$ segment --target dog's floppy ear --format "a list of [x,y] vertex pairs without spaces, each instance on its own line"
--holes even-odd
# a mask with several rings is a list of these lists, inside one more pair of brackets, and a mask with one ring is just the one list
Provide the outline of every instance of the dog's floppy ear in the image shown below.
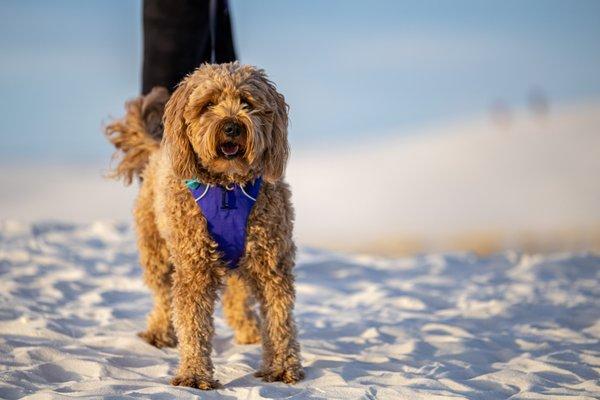
[[288,111],[289,107],[286,103],[283,95],[277,91],[274,84],[264,77],[266,81],[273,108],[273,119],[271,131],[269,137],[269,144],[265,151],[264,160],[264,178],[268,181],[273,183],[279,180],[284,173],[289,155],[288,132]]
[[164,129],[162,120],[164,115],[165,106],[170,96],[168,91],[165,87],[155,86],[143,99],[141,111],[146,130],[153,138],[159,141],[162,139]]
[[184,118],[184,112],[190,95],[193,89],[193,86],[188,77],[181,82],[169,100],[166,105],[164,117],[164,131],[163,144],[167,150],[174,171],[177,176],[183,179],[192,179],[198,175],[198,170],[196,157],[187,134],[187,125]]

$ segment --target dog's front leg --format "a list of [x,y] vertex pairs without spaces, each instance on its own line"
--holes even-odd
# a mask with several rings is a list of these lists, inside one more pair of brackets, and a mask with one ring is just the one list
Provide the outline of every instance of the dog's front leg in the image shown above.
[[211,358],[212,338],[214,333],[213,316],[217,294],[222,278],[222,272],[217,265],[209,263],[198,265],[197,260],[190,260],[180,259],[175,269],[173,288],[173,311],[174,323],[179,343],[180,363],[177,375],[170,381],[173,385],[193,387],[204,390],[214,389],[220,387],[219,382],[213,379],[213,366]]
[[282,381],[289,384],[298,382],[304,378],[304,374],[300,360],[300,349],[297,340],[296,328],[293,316],[293,312],[295,297],[294,278],[290,268],[283,268],[276,270],[265,270],[259,267],[249,269],[249,279],[259,301],[263,322],[262,326],[263,364],[261,370],[254,374],[267,382]]

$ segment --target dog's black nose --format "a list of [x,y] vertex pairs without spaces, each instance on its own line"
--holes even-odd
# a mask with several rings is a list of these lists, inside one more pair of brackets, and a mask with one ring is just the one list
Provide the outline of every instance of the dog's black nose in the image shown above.
[[236,137],[240,135],[242,130],[242,128],[238,123],[234,122],[229,122],[224,125],[223,130],[226,135],[230,137]]

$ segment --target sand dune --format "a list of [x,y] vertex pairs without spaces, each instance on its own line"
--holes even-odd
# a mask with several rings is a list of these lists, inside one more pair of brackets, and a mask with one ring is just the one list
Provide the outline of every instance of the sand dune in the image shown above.
[[144,317],[152,305],[150,295],[142,284],[132,232],[126,225],[99,222],[81,226],[65,224],[28,224],[4,222],[0,226],[0,399],[128,398],[161,399],[173,398],[240,399],[290,398],[301,399],[446,399],[567,398],[590,399],[600,396],[600,257],[590,254],[523,255],[509,252],[482,259],[466,253],[442,254],[396,259],[341,255],[305,248],[300,251],[297,269],[298,283],[297,319],[307,379],[296,386],[266,384],[251,376],[261,360],[259,346],[235,346],[219,311],[216,321],[217,335],[214,341],[216,374],[226,388],[209,393],[167,385],[179,359],[175,350],[158,350],[142,342],[134,333],[144,328]]
[[600,110],[600,103],[558,107],[544,118],[531,116],[525,111],[516,112],[512,120],[502,127],[493,125],[487,118],[433,127],[399,137],[396,132],[374,135],[372,140],[337,148],[329,146],[320,152],[295,153],[287,175],[294,189],[294,201],[297,207],[297,236],[304,244],[348,250],[400,250],[425,251],[430,249],[489,247],[495,249],[522,247],[537,248],[600,248]]

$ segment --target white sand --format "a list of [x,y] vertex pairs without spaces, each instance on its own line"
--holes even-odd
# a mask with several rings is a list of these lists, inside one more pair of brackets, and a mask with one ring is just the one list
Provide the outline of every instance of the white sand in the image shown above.
[[600,257],[589,254],[530,256],[507,253],[483,259],[467,254],[431,255],[400,259],[380,259],[362,256],[344,256],[308,249],[301,250],[298,262],[298,300],[296,312],[307,378],[299,385],[265,384],[251,375],[260,363],[260,346],[236,346],[220,314],[216,317],[217,335],[214,341],[216,374],[226,388],[210,393],[167,385],[178,363],[176,350],[156,350],[136,337],[151,306],[151,297],[141,282],[133,236],[127,225],[96,223],[77,227],[57,224],[23,224],[3,222],[0,229],[0,398],[141,398],[148,399],[195,398],[256,399],[267,398],[322,399],[408,399],[465,398],[485,399],[566,398],[590,399],[600,397]]
[[324,146],[320,152],[293,153],[287,176],[292,185],[298,223],[296,231],[299,241],[308,245],[341,249],[365,249],[365,243],[379,243],[396,239],[421,239],[424,250],[446,247],[435,244],[460,235],[479,234],[494,234],[507,241],[499,247],[512,249],[520,234],[527,231],[531,236],[566,230],[577,233],[581,241],[599,244],[597,238],[584,235],[586,231],[600,232],[600,103],[583,104],[557,107],[544,119],[535,118],[524,110],[519,110],[505,130],[495,126],[486,118],[473,119],[411,132],[403,137],[392,131],[389,135],[374,135],[371,140],[340,147]]

